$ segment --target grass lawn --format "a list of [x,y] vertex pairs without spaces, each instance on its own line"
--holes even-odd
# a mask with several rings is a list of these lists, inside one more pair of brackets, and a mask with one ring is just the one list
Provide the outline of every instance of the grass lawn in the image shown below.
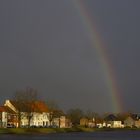
[[61,133],[76,132],[87,132],[102,131],[116,131],[120,130],[118,131],[133,130],[140,130],[140,129],[135,129],[125,128],[119,129],[103,128],[92,128],[78,127],[74,127],[72,128],[0,128],[0,134],[41,134],[56,133]]

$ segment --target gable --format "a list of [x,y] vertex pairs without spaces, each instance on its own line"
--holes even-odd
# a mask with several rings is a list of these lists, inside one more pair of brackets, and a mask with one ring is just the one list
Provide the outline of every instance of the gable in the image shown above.
[[40,113],[45,112],[49,112],[48,109],[47,104],[46,106],[45,102],[41,101],[27,102],[23,102],[17,101],[19,102],[11,100],[6,100],[5,105],[6,106],[7,106],[13,110],[13,111],[18,112],[16,111],[25,112],[42,112]]

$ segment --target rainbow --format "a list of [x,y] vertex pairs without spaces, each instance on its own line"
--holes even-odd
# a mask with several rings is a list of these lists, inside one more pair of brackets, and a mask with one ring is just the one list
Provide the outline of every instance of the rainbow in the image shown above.
[[73,2],[74,6],[78,13],[85,28],[88,33],[89,37],[91,41],[92,47],[95,47],[97,51],[97,53],[99,57],[99,61],[101,62],[102,68],[104,72],[104,74],[106,78],[107,84],[109,90],[110,102],[112,103],[110,103],[112,107],[112,111],[117,113],[122,111],[123,110],[122,103],[118,86],[116,81],[117,81],[115,77],[115,73],[113,69],[113,67],[110,60],[109,59],[105,50],[105,46],[97,29],[97,27],[93,21],[93,17],[92,19],[83,1],[81,0],[73,0]]

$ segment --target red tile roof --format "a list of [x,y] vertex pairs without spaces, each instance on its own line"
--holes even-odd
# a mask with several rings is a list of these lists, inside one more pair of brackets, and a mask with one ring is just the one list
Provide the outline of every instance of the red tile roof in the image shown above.
[[0,112],[6,112],[12,114],[16,114],[16,112],[15,112],[7,106],[0,106]]
[[46,102],[40,101],[36,101],[35,104],[36,109],[37,108],[39,112],[48,112],[48,108],[46,104],[44,103]]
[[5,106],[0,106],[0,112],[6,112],[5,108],[3,107]]
[[10,101],[13,106],[18,110],[20,104],[21,108],[20,106],[21,110],[21,111],[26,112],[28,107],[29,109],[29,111],[36,112],[49,112],[48,109],[47,104],[46,106],[45,102],[41,101],[27,102],[29,103],[24,102],[26,103],[19,103],[15,101]]

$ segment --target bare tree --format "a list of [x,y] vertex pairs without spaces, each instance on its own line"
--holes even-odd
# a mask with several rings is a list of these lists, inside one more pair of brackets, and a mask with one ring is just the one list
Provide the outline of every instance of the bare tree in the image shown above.
[[97,120],[100,118],[98,113],[96,113],[90,110],[87,110],[85,114],[85,116],[89,119],[93,120],[94,118],[95,128],[97,124]]
[[80,123],[80,119],[84,116],[84,114],[82,110],[77,108],[78,109],[72,109],[68,110],[67,115],[72,122],[74,126],[78,125]]
[[[48,100],[46,103],[48,107],[50,113],[49,117],[50,125],[54,125],[52,123],[54,118],[60,118],[60,116],[64,115],[64,112],[61,110],[56,102],[57,101],[52,100]],[[60,128],[60,123],[59,126]]]
[[21,126],[21,121],[22,117],[24,117],[25,114],[28,120],[28,127],[30,126],[30,122],[33,115],[32,113],[35,112],[36,108],[35,107],[35,102],[39,99],[37,90],[36,90],[32,88],[27,88],[24,90],[20,90],[16,91],[15,95],[14,93],[13,101],[16,105],[17,111],[18,111],[18,115],[19,127]]

